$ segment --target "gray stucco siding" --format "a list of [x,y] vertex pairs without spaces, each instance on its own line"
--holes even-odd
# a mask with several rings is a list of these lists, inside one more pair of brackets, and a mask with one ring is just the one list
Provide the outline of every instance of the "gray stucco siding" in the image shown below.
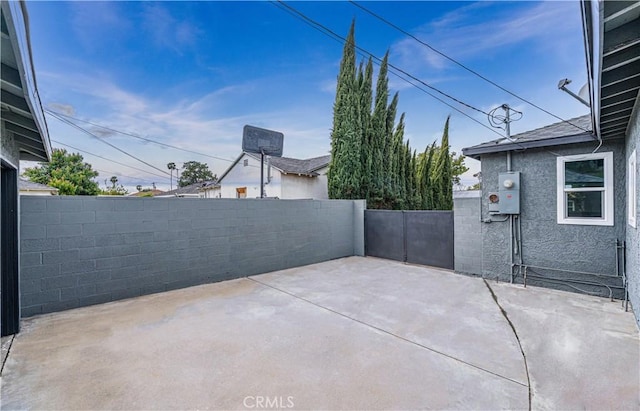
[[[635,317],[640,326],[640,234],[639,230],[640,226],[638,219],[640,215],[637,210],[638,204],[640,204],[640,180],[638,176],[638,166],[636,172],[636,228],[628,225],[625,220],[626,234],[626,268],[628,278],[629,294],[629,298],[634,311]],[[636,106],[631,118],[630,123],[629,132],[626,139],[625,154],[626,152],[625,164],[630,154],[638,147],[638,141],[640,138],[640,95],[636,102]],[[640,153],[636,152],[636,159]]]
[[[574,271],[581,271],[615,275],[615,239],[624,239],[626,219],[626,187],[625,183],[626,161],[624,142],[606,142],[597,152],[613,152],[614,180],[614,226],[570,225],[557,223],[557,155],[543,149],[532,149],[512,153],[512,171],[521,171],[521,201],[522,255],[524,264]],[[482,224],[483,252],[483,276],[490,278],[509,279],[509,221]],[[498,190],[498,173],[506,171],[506,153],[482,156],[483,196],[483,218],[489,218],[487,193]],[[595,141],[591,143],[554,147],[552,151],[560,155],[573,155],[591,153],[597,146]],[[500,219],[501,215],[493,218]]]

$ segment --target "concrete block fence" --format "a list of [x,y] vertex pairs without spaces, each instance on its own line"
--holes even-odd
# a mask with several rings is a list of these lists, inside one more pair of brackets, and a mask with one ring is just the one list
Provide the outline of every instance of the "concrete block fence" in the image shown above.
[[312,200],[144,198],[55,197],[22,196],[20,207],[20,275],[21,313],[22,317],[74,308],[190,286],[246,276],[354,255],[362,255],[364,250],[363,213],[365,201],[331,200]]
[[455,271],[468,274],[482,275],[482,226],[480,210],[481,203],[480,191],[462,191],[460,192],[454,192],[454,240]]

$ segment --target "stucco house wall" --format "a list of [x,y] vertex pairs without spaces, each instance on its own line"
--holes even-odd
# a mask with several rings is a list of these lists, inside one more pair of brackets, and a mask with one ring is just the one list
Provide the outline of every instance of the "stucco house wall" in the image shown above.
[[[624,141],[604,143],[598,152],[613,152],[614,182],[614,226],[570,225],[557,223],[557,189],[556,168],[557,156],[544,149],[529,149],[525,151],[512,153],[512,171],[521,171],[521,203],[522,255],[524,264],[558,269],[615,275],[616,258],[615,239],[623,240],[625,236],[626,212],[626,188],[625,183],[626,161]],[[508,281],[510,270],[509,242],[510,229],[508,221],[482,224],[483,254],[483,276]],[[506,153],[482,155],[483,196],[482,201],[483,219],[489,218],[487,193],[498,191],[498,173],[506,171]],[[597,143],[588,143],[553,147],[551,151],[561,155],[571,155],[592,153]],[[503,216],[493,216],[496,221]]]
[[[639,223],[635,228],[629,225],[624,221],[626,228],[626,271],[628,278],[628,287],[629,297],[636,318],[640,325],[640,240]],[[640,139],[640,95],[636,102],[634,111],[631,118],[626,140],[625,155],[625,164],[631,153],[639,147],[638,142]],[[636,212],[638,214],[637,207],[640,202],[640,180],[638,177],[638,169],[636,169]],[[636,151],[636,157],[639,152]]]
[[316,171],[320,175],[316,177],[300,176],[293,174],[282,174],[282,180],[281,191],[283,199],[299,199],[303,198],[324,199],[328,199],[328,188],[327,175],[328,167],[325,167]]
[[[219,193],[222,198],[236,198],[236,189],[242,187],[247,187],[247,198],[255,198],[260,197],[260,182],[261,164],[259,160],[245,154],[220,182],[221,187]],[[271,181],[265,185],[265,192],[267,197],[275,197],[282,198],[281,185],[281,173],[272,167],[271,170]],[[268,171],[267,165],[265,163],[264,174],[265,183],[267,181]],[[244,165],[246,160],[247,166]]]

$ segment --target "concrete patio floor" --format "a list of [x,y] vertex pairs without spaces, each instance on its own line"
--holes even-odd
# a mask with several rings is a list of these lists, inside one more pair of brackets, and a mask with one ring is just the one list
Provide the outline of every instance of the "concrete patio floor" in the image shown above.
[[543,289],[488,282],[436,269],[371,258],[352,257],[319,264],[36,317],[23,321],[23,331],[15,337],[3,370],[0,403],[2,409],[238,409],[282,408],[320,409],[640,409],[640,345],[634,315],[621,309],[619,302]]

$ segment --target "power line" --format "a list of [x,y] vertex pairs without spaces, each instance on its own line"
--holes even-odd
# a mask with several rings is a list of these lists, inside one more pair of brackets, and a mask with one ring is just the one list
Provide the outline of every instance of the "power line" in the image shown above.
[[86,154],[106,160],[113,163],[117,164],[136,170],[152,175],[157,176],[162,178],[166,178],[166,176],[157,174],[152,172],[123,163],[91,152],[86,151],[70,145],[61,142],[54,139],[50,140],[55,143],[72,149]]
[[100,138],[94,134],[89,131],[66,119],[50,112],[49,114],[60,121],[69,125],[87,134],[101,142],[109,146],[130,157],[164,174],[169,174],[163,170],[143,160],[108,142]]
[[[395,65],[388,63],[388,66],[393,68],[398,71],[423,85],[436,92],[468,108],[488,116],[488,113],[474,106],[456,98],[445,92],[427,83]],[[297,14],[305,20],[316,26],[320,27],[346,42],[346,39],[320,23],[312,19],[288,4],[281,0],[275,0],[280,4]],[[361,47],[354,44],[354,47],[371,56],[374,60],[383,61],[381,59]]]
[[[343,43],[346,39],[325,26],[313,20],[294,8],[285,4],[281,0],[269,1],[274,5],[306,23],[306,24],[338,42]],[[479,121],[463,111],[431,93],[418,85],[414,83],[390,69],[390,73],[435,99],[460,113],[471,120],[503,138],[503,135],[485,124]],[[465,106],[488,116],[488,114],[482,110],[478,109],[447,94],[428,84],[394,65],[388,63],[389,67],[404,74],[413,79]],[[361,56],[370,56],[379,65],[382,60],[376,56],[361,47],[355,46]]]
[[478,77],[521,101],[530,105],[559,120],[586,132],[591,132],[587,130],[562,118],[532,102],[518,95],[493,81],[467,66],[435,48],[417,37],[381,16],[370,10],[353,0],[349,0],[350,3],[402,33],[406,35],[446,59]]
[[143,181],[144,182],[148,182],[146,181],[148,180],[137,177],[126,175],[119,172],[109,171],[98,169],[96,167],[95,171],[109,175],[114,175],[120,177],[124,177],[129,178],[133,180]]
[[176,146],[165,143],[152,139],[145,137],[132,133],[119,130],[75,117],[62,113],[57,112],[47,109],[45,111],[53,115],[58,115],[63,117],[95,126],[119,134],[128,136],[148,142],[169,148],[175,149],[194,154],[215,159],[229,162],[233,162],[234,160],[224,158],[210,155],[186,149]]

